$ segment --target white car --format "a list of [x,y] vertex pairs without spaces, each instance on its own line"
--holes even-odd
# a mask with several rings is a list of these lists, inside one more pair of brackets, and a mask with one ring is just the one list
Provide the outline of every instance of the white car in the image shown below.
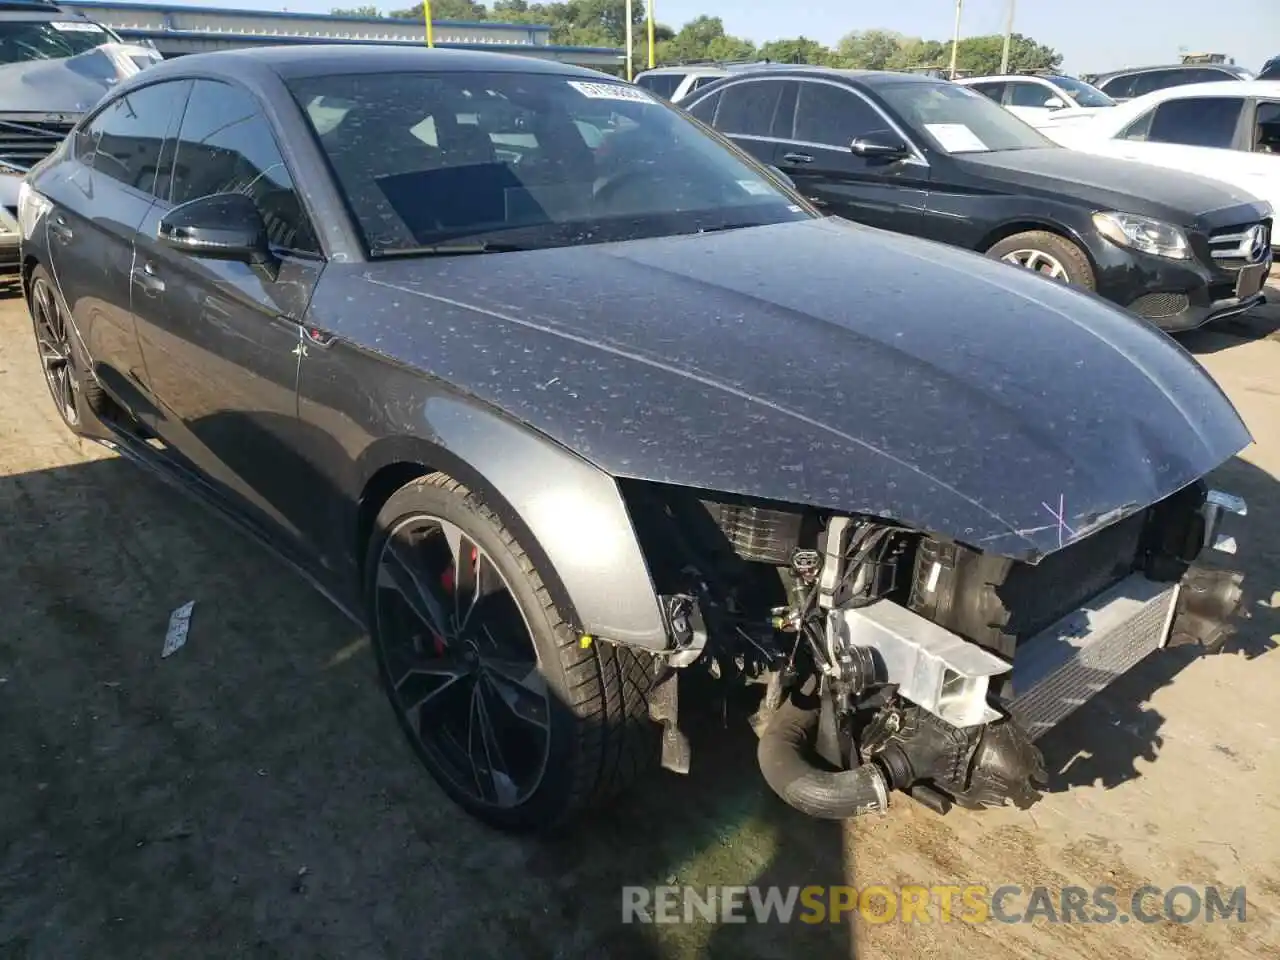
[[713,63],[707,64],[657,67],[635,75],[635,83],[673,103],[677,103],[699,88],[728,75],[728,71],[723,67]]
[[1116,102],[1093,86],[1075,78],[1058,75],[1003,75],[959,79],[956,83],[973,88],[1037,128],[1054,127],[1074,123],[1116,106]]
[[[1089,153],[1133,160],[1206,176],[1223,181],[1269,202],[1280,212],[1280,81],[1231,81],[1179,86],[1159,90],[1099,114],[1088,122],[1041,131],[1065,146]],[[1273,234],[1272,246],[1280,246],[1280,238]]]

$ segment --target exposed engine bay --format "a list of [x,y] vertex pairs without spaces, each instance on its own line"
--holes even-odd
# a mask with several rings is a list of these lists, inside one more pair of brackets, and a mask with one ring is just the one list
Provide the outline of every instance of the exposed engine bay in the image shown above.
[[1224,514],[1245,514],[1245,503],[1198,482],[1143,510],[1076,537],[1067,531],[1060,549],[1025,563],[883,519],[835,515],[645,483],[623,489],[658,591],[676,651],[661,662],[650,714],[664,725],[663,766],[687,773],[691,751],[679,721],[678,676],[686,669],[705,670],[723,682],[760,685],[762,695],[752,723],[760,737],[758,757],[766,781],[784,801],[812,816],[840,819],[887,808],[891,791],[902,790],[933,809],[1034,804],[1047,781],[1037,739],[1153,650],[1190,642],[1216,653],[1229,637],[1242,597],[1241,574],[1194,565],[1204,549],[1234,552],[1234,541],[1219,531]]

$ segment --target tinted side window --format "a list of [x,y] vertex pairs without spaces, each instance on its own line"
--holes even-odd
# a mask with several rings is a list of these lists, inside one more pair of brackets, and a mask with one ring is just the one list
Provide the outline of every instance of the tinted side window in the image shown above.
[[1145,112],[1119,134],[1118,139],[1137,141],[1147,141],[1155,111],[1153,109]]
[[224,83],[200,80],[195,83],[181,127],[174,160],[170,200],[174,205],[214,194],[243,193],[253,198],[266,224],[271,242],[278,247],[308,253],[319,252],[318,243],[279,151],[269,123],[254,98],[245,91]]
[[1243,99],[1231,98],[1205,98],[1201,97],[1168,101],[1157,107],[1146,139],[1150,141],[1209,147],[1230,148],[1233,143],[1239,118],[1244,104]]
[[1010,83],[1011,90],[1010,105],[1024,107],[1045,107],[1048,100],[1056,95],[1049,87],[1037,83],[1023,82]]
[[77,134],[75,148],[78,158],[100,174],[147,193],[156,193],[157,172],[162,162],[164,141],[181,111],[188,86],[187,82],[166,82],[140,88],[116,99]]
[[1131,96],[1136,97],[1176,84],[1176,75],[1179,71],[1157,70],[1136,75],[1134,79]]
[[985,82],[970,85],[971,88],[998,103],[1002,102],[1004,94],[1007,84],[1003,82]]
[[636,80],[637,84],[662,97],[668,99],[673,95],[686,75],[674,74],[658,74],[639,77]]
[[1280,102],[1263,101],[1258,103],[1257,107],[1253,145],[1254,152],[1265,153],[1280,156]]
[[1136,77],[1132,74],[1118,76],[1104,82],[1099,88],[1105,93],[1113,98],[1118,99],[1130,98],[1134,96],[1133,91]]
[[848,90],[826,83],[808,81],[800,84],[794,140],[847,148],[854,139],[872,131],[885,129],[887,125],[877,112],[860,97]]
[[714,126],[715,115],[720,99],[721,93],[714,93],[701,100],[696,104],[688,108],[688,113],[709,126]]
[[690,86],[690,92],[715,82],[722,78],[715,75],[705,75],[694,78]]
[[726,88],[722,93],[715,117],[715,127],[726,134],[765,137],[769,136],[775,111],[779,101],[783,86],[780,82],[766,80],[737,83]]

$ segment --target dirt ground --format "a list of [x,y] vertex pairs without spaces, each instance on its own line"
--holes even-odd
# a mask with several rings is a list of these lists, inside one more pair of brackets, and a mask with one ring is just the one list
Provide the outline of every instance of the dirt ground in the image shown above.
[[[25,309],[12,299],[0,303],[0,925],[0,957],[75,958],[684,957],[1041,958],[1264,957],[1280,954],[1280,726],[1274,718],[1280,675],[1280,496],[1280,307],[1186,340],[1237,403],[1259,442],[1222,470],[1218,484],[1246,496],[1251,509],[1240,538],[1253,615],[1228,653],[1211,659],[1176,650],[1152,657],[1043,742],[1053,775],[1050,795],[1032,810],[935,815],[903,798],[888,815],[846,827],[804,820],[768,795],[753,767],[753,738],[741,727],[700,733],[690,777],[664,774],[616,808],[557,841],[510,839],[461,817],[413,761],[375,684],[371,658],[361,634],[299,579],[223,522],[100,447],[79,443],[60,427],[39,373]],[[1064,925],[929,923],[623,926],[620,886],[770,884],[1115,886],[1122,896],[1143,884],[1247,887],[1247,922]],[[169,613],[191,599],[196,604],[187,645],[168,659],[159,658]]]

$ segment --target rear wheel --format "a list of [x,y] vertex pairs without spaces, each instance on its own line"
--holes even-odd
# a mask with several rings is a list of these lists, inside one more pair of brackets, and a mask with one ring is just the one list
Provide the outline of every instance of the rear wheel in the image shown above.
[[402,728],[422,763],[451,798],[473,815],[499,828],[545,830],[621,789],[657,759],[657,728],[649,721],[645,696],[650,672],[646,658],[627,649],[579,638],[554,603],[528,556],[494,514],[466,488],[440,473],[413,481],[392,495],[380,512],[366,557],[366,591],[371,635],[383,685]]
[[29,309],[32,319],[42,370],[58,413],[68,427],[78,433],[83,433],[86,419],[104,411],[107,400],[101,388],[92,377],[65,305],[44,266],[35,266],[29,281]]
[[1008,237],[991,246],[986,252],[987,256],[1030,270],[1055,281],[1092,290],[1096,290],[1096,281],[1089,258],[1078,245],[1062,236],[1045,231],[1028,231]]

